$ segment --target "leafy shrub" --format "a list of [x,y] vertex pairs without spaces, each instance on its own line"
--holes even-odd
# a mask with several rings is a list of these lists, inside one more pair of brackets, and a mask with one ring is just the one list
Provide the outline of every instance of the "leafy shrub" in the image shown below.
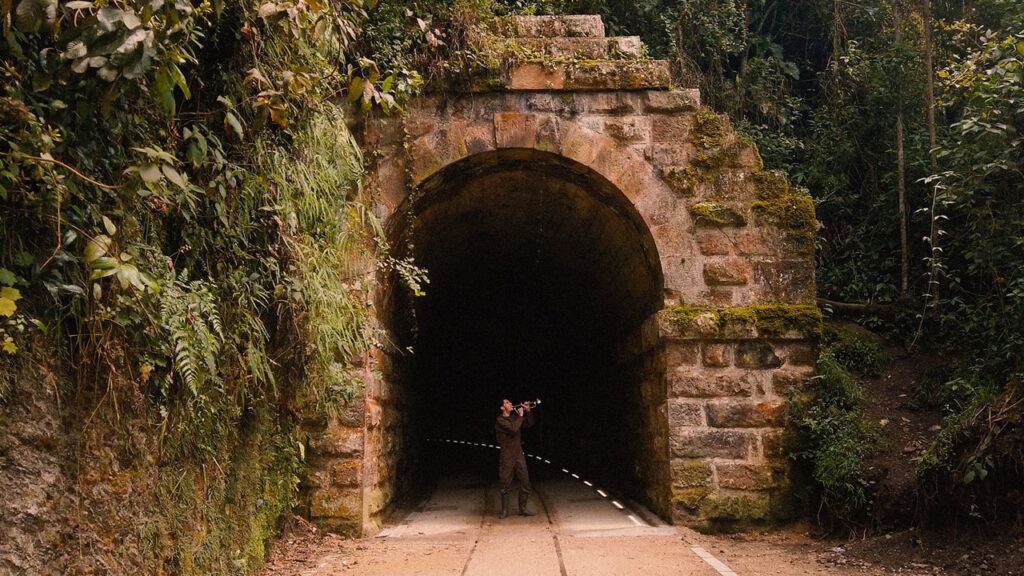
[[870,331],[856,324],[845,324],[837,330],[834,339],[830,346],[834,359],[845,369],[861,376],[878,377],[889,364],[891,359],[885,349],[881,338]]
[[879,449],[881,440],[878,432],[862,416],[859,405],[863,392],[852,375],[838,362],[831,351],[827,349],[820,355],[817,367],[818,372],[808,393],[793,392],[789,400],[790,419],[795,429],[789,452],[790,457],[806,468],[811,481],[806,497],[811,505],[815,507],[818,520],[824,527],[833,528],[839,525],[852,526],[862,522],[871,502],[870,483],[863,475],[863,464],[866,458]]

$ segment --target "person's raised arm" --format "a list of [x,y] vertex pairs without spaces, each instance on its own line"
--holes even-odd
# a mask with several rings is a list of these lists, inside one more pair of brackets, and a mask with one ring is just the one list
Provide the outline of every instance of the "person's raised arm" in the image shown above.
[[520,417],[513,411],[513,415],[509,418],[500,417],[497,419],[496,428],[509,433],[514,433],[520,430],[524,419]]

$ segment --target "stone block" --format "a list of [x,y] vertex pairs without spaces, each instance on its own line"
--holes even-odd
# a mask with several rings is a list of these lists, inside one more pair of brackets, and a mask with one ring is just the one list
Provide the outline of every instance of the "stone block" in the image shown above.
[[784,395],[789,389],[804,390],[809,382],[813,372],[813,367],[800,367],[803,369],[793,369],[788,367],[784,369],[772,372],[772,388],[775,394]]
[[705,367],[727,367],[731,364],[732,350],[732,346],[728,344],[716,343],[707,343],[702,346],[702,362]]
[[339,426],[351,428],[362,428],[364,422],[365,410],[364,402],[360,398],[355,398],[345,403],[341,407],[331,418],[332,423],[336,422]]
[[770,490],[778,487],[783,483],[784,469],[778,465],[723,462],[717,462],[715,467],[719,488],[759,491]]
[[335,461],[331,466],[331,474],[332,484],[339,487],[355,487],[361,485],[362,477],[362,462],[359,458]]
[[785,402],[778,400],[772,400],[753,403],[736,400],[710,401],[707,406],[707,419],[710,426],[718,428],[742,428],[775,427],[783,426],[785,422]]
[[814,345],[809,343],[794,343],[786,346],[786,362],[788,365],[803,366],[815,366],[817,359],[817,351]]
[[700,93],[698,89],[677,89],[666,91],[646,91],[645,111],[649,112],[674,114],[684,112],[694,112],[700,108]]
[[758,394],[763,394],[765,390],[759,376],[751,372],[731,371],[712,373],[691,370],[679,369],[668,373],[670,396],[680,398],[749,397]]
[[672,459],[670,469],[672,486],[682,488],[708,487],[713,484],[713,471],[712,466],[708,461],[700,459]]
[[672,399],[668,401],[668,422],[670,427],[676,427],[680,426],[691,427],[699,427],[706,426],[703,403],[698,401],[692,401],[677,399]]
[[330,518],[357,519],[361,518],[362,506],[362,490],[358,488],[349,488],[329,487],[312,491],[310,513],[313,518]]
[[611,137],[620,142],[627,143],[631,143],[644,142],[650,139],[650,118],[642,116],[617,116],[615,117],[609,117],[597,118],[600,124],[599,131]]
[[778,234],[763,228],[747,228],[745,229],[737,230],[733,233],[732,242],[735,247],[737,254],[745,256],[767,256],[776,255],[781,253],[781,241]]
[[735,290],[730,287],[715,286],[710,288],[707,292],[706,296],[706,300],[709,305],[718,306],[731,306],[735,300]]
[[511,16],[498,19],[494,24],[495,32],[505,37],[534,38],[584,37],[599,38],[605,37],[605,29],[601,17],[597,15],[550,15],[548,16]]
[[611,58],[635,58],[641,56],[643,45],[639,37],[634,36],[601,38],[591,37],[520,38],[513,42],[515,49],[529,53],[533,56],[542,55],[549,58],[591,60],[599,60]]
[[694,342],[686,342],[670,341],[666,343],[665,357],[666,365],[669,367],[696,365],[698,360],[698,344]]
[[[665,174],[680,170],[689,165],[691,161],[697,154],[696,148],[691,142],[656,142],[647,146],[644,151],[644,157],[658,167],[662,168]],[[692,184],[689,188],[693,188]]]
[[695,121],[691,115],[679,115],[677,116],[654,116],[651,121],[651,140],[656,143],[683,143],[689,141],[691,132]]
[[745,226],[747,222],[742,206],[721,204],[717,202],[698,202],[688,208],[695,227],[736,227]]
[[496,146],[500,148],[535,148],[537,143],[537,129],[540,115],[524,113],[503,112],[505,113],[495,113],[493,121]]
[[713,229],[698,229],[695,234],[695,238],[698,246],[702,254],[708,256],[716,256],[729,255],[732,250],[732,242],[726,233],[721,230]]
[[758,262],[755,267],[754,279],[759,288],[760,298],[766,301],[797,304],[806,303],[813,303],[815,299],[814,263],[812,259],[768,262]]
[[618,61],[610,60],[597,60],[548,65],[536,63],[526,63],[514,64],[506,74],[504,85],[509,90],[537,91],[566,90],[578,91],[597,90],[639,90],[666,87],[670,81],[669,67],[666,61],[646,60]]
[[[628,91],[611,91],[605,92],[591,91],[574,95],[578,108],[578,113],[605,115],[621,115],[639,112],[642,108],[639,93]],[[561,95],[553,95],[557,97]]]
[[703,273],[704,280],[709,286],[722,285],[743,285],[749,283],[752,275],[752,269],[751,265],[747,260],[735,258],[729,258],[705,262]]
[[749,457],[756,446],[756,436],[753,432],[738,430],[724,430],[704,428],[685,428],[681,429],[673,429],[670,434],[670,455],[674,458],[710,458],[745,459]]
[[770,343],[761,341],[755,341],[751,342],[742,342],[737,345],[735,361],[737,366],[743,368],[761,369],[776,368],[782,365],[783,359],[777,355],[774,348]]
[[311,447],[315,453],[323,455],[341,457],[350,457],[361,456],[363,448],[363,431],[359,428],[350,428],[331,425],[327,431],[314,437],[311,441]]
[[702,504],[701,509],[706,518],[713,523],[720,522],[762,522],[769,518],[771,507],[770,496],[766,493],[742,493],[730,494],[719,492],[708,497]]
[[778,459],[786,456],[786,434],[784,430],[769,430],[761,433],[760,440],[761,445],[762,457],[768,459]]

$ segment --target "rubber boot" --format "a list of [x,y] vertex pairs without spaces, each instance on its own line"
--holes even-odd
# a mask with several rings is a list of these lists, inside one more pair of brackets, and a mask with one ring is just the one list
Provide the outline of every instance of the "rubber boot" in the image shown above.
[[527,510],[527,505],[529,494],[525,492],[520,492],[518,497],[519,515],[524,516],[534,516],[535,514]]
[[506,492],[501,492],[501,511],[499,515],[499,519],[504,519],[508,517],[509,513],[509,494]]

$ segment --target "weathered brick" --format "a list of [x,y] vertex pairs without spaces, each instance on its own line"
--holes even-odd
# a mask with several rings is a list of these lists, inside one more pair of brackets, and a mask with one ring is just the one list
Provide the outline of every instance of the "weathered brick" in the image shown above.
[[726,367],[731,364],[732,346],[728,344],[714,343],[709,343],[702,346],[702,362],[704,366],[711,367]]
[[703,398],[731,396],[746,397],[765,392],[758,377],[751,373],[743,372],[728,372],[711,374],[700,372],[677,370],[669,373],[668,378],[672,397],[679,397]]
[[751,276],[751,264],[745,260],[739,259],[724,259],[705,263],[703,274],[705,282],[710,285],[741,285],[749,283]]
[[768,368],[775,368],[781,366],[783,361],[775,352],[774,347],[770,344],[766,342],[758,342],[742,342],[737,345],[736,351],[735,362],[738,367],[763,369]]
[[686,429],[674,429],[670,435],[670,455],[675,458],[713,458],[744,459],[748,457],[756,444],[756,437],[752,432],[735,430],[724,430],[701,428],[690,428]]
[[703,405],[701,402],[696,402],[677,399],[672,399],[668,401],[668,421],[670,426],[706,426]]
[[713,427],[725,428],[776,427],[784,425],[785,419],[785,403],[777,400],[752,403],[747,401],[711,401],[707,406],[708,424]]

